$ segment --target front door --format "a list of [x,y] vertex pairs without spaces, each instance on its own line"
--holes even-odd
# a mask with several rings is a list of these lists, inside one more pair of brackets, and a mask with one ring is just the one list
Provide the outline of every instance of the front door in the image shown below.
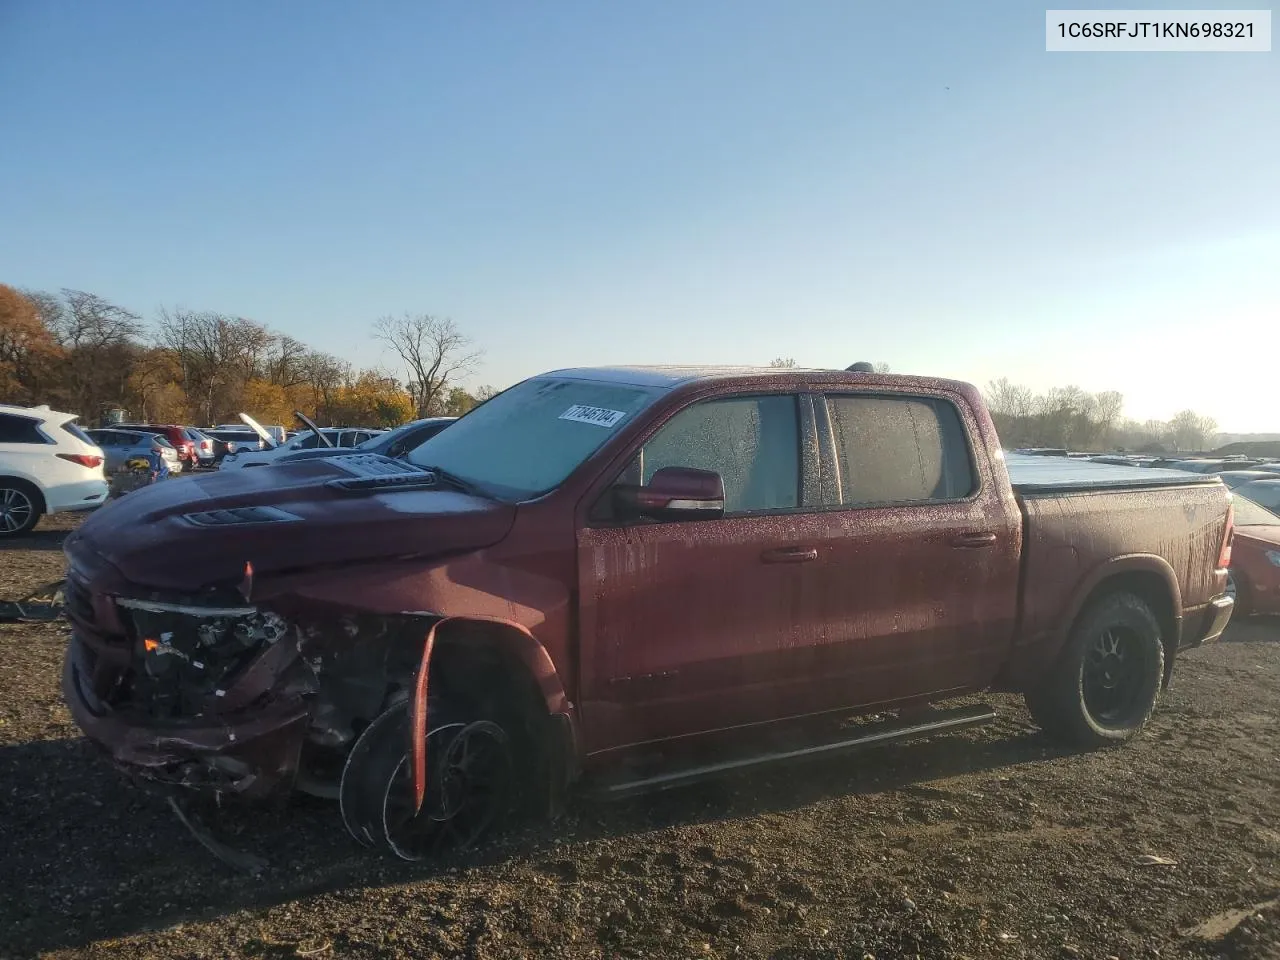
[[589,753],[773,719],[797,710],[783,681],[793,675],[796,650],[821,639],[811,515],[807,515],[801,483],[798,402],[794,395],[764,395],[703,401],[680,410],[639,450],[617,481],[646,483],[656,469],[672,465],[719,472],[726,488],[724,518],[667,522],[617,522],[612,518],[608,491],[578,536],[582,706]]

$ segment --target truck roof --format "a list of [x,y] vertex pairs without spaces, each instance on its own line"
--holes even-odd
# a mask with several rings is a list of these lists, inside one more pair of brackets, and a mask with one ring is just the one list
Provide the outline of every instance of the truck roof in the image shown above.
[[671,389],[695,382],[735,380],[752,381],[770,377],[798,377],[813,382],[845,383],[859,381],[869,383],[900,383],[908,381],[951,389],[968,388],[967,384],[937,378],[855,372],[826,368],[788,368],[718,365],[639,365],[571,368],[549,371],[538,376],[588,380]]

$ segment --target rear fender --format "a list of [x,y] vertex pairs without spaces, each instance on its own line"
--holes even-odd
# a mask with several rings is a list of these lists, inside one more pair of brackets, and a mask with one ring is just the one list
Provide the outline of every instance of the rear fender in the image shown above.
[[1112,558],[1094,567],[1077,585],[1060,613],[1048,628],[1015,651],[1014,656],[997,686],[1003,689],[1024,690],[1038,682],[1058,659],[1080,614],[1091,600],[1113,589],[1134,591],[1153,604],[1153,610],[1161,624],[1166,653],[1166,674],[1171,668],[1180,637],[1182,621],[1182,597],[1177,575],[1167,560],[1155,554],[1130,554]]
[[1180,622],[1182,613],[1181,590],[1176,573],[1168,561],[1158,555],[1148,554],[1133,554],[1113,558],[1094,568],[1073,593],[1067,612],[1057,627],[1059,643],[1065,643],[1071,627],[1088,602],[1105,587],[1108,581],[1115,581],[1127,575],[1137,573],[1157,576],[1162,581],[1173,618]]

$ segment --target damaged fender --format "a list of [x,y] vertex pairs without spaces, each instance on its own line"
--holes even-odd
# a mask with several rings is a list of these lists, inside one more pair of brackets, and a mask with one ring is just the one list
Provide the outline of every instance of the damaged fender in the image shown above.
[[496,636],[502,638],[499,645],[505,652],[514,656],[522,663],[535,683],[548,715],[560,725],[568,742],[555,745],[566,754],[562,759],[576,766],[577,739],[571,704],[548,653],[526,627],[497,617],[470,616],[465,617],[445,617],[432,624],[425,637],[410,707],[412,770],[415,811],[420,810],[425,799],[426,781],[426,752],[430,663],[440,629],[449,624],[483,624],[499,628]]

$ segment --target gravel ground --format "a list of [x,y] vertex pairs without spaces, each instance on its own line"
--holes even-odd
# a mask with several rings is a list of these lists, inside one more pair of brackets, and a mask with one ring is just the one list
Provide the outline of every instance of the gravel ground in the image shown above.
[[[1182,657],[1174,686],[1142,740],[1121,749],[1075,754],[1042,741],[1016,698],[994,697],[1002,720],[986,728],[617,804],[576,801],[560,822],[512,827],[501,839],[463,858],[423,867],[378,860],[346,838],[335,809],[316,800],[249,815],[231,811],[225,828],[273,863],[259,880],[236,875],[208,857],[159,802],[128,787],[81,741],[59,696],[58,679],[66,632],[60,624],[0,627],[0,957],[522,957],[541,954],[570,957],[969,958],[1280,958],[1280,623],[1234,624],[1226,641]],[[20,542],[0,544],[0,596],[17,597],[62,575],[60,540],[75,521],[54,519]]]

